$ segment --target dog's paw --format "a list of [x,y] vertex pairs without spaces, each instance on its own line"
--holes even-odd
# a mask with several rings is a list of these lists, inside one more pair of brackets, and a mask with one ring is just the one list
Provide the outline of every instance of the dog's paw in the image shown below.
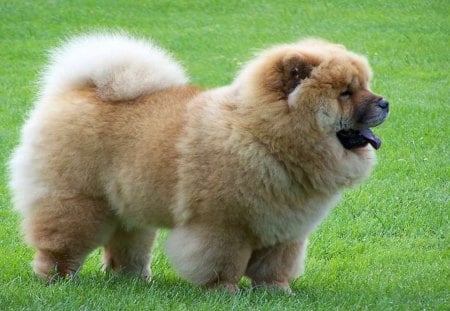
[[275,281],[271,281],[269,282],[252,282],[252,285],[254,289],[262,289],[280,292],[285,293],[283,294],[293,295],[292,289],[291,289],[289,284],[286,280],[286,282]]

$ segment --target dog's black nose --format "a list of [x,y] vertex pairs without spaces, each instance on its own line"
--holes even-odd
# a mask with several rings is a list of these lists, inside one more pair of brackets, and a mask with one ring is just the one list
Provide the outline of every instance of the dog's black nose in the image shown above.
[[382,98],[377,102],[377,103],[380,108],[388,110],[389,108],[389,102],[386,100]]

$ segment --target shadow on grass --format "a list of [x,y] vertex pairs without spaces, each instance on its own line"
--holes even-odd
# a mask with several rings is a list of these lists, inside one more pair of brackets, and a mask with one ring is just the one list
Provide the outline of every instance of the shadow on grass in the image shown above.
[[340,285],[335,283],[326,284],[322,283],[310,284],[311,280],[298,279],[292,283],[293,294],[289,295],[279,291],[261,288],[255,289],[251,287],[249,280],[242,280],[238,294],[233,295],[225,291],[215,290],[211,291],[193,285],[177,276],[171,271],[166,271],[161,274],[156,274],[150,282],[139,279],[98,271],[83,271],[74,278],[61,279],[52,284],[48,285],[41,279],[31,273],[21,277],[15,278],[8,283],[0,297],[6,309],[14,309],[19,306],[31,309],[57,309],[61,308],[80,309],[144,309],[151,310],[155,309],[170,310],[211,310],[212,306],[216,310],[253,310],[350,309],[377,309],[382,310],[402,308],[411,309],[428,309],[430,302],[422,301],[420,297],[414,297],[414,292],[405,291],[396,293],[390,292],[384,292],[374,284],[366,286],[353,286],[349,282],[344,282]]

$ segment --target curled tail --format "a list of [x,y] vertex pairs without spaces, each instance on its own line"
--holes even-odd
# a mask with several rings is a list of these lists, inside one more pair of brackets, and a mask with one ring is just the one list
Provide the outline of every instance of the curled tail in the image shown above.
[[58,95],[70,90],[86,86],[96,86],[98,96],[103,100],[108,101],[131,100],[141,95],[168,88],[186,84],[188,79],[182,66],[178,63],[166,52],[149,41],[138,39],[122,34],[92,34],[72,39],[62,46],[51,53],[50,62],[43,75],[43,97]]

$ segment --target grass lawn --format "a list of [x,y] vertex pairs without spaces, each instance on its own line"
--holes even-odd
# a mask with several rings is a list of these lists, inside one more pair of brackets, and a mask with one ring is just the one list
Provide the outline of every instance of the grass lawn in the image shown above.
[[[450,310],[449,188],[450,174],[450,114],[449,89],[450,3],[446,1],[401,0],[397,1],[275,1],[137,1],[70,0],[62,1],[1,0],[0,6],[0,310],[96,310],[100,309],[217,310]],[[208,292],[191,285],[176,275],[162,252],[163,236],[159,239],[153,263],[154,282],[147,284],[136,280],[120,278],[100,272],[100,249],[91,255],[77,279],[47,286],[32,274],[30,263],[34,251],[25,246],[20,237],[18,216],[12,211],[5,164],[18,140],[21,125],[35,98],[39,71],[45,62],[45,52],[68,35],[81,33],[95,29],[120,29],[154,39],[184,63],[194,83],[207,87],[219,86],[230,82],[240,65],[257,50],[277,43],[292,42],[304,36],[318,36],[337,42],[368,56],[375,74],[372,89],[390,99],[391,115],[388,121],[376,131],[384,143],[378,153],[379,163],[370,179],[359,187],[346,191],[344,199],[311,237],[305,276],[292,284],[295,295],[290,296],[262,290],[251,290],[247,280],[243,280],[241,292],[234,296],[220,292]]]

